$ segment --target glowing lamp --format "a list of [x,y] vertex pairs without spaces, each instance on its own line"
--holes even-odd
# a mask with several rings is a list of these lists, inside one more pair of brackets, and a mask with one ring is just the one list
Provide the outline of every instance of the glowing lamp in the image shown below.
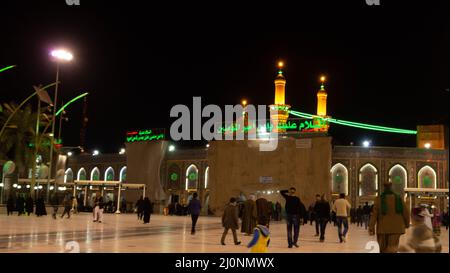
[[57,60],[67,61],[71,61],[73,58],[73,54],[68,51],[61,49],[57,49],[59,50],[55,50],[51,51],[50,55]]

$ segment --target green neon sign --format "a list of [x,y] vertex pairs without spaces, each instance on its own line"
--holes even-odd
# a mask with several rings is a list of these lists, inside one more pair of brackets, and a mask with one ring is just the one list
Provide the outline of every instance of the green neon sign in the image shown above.
[[348,121],[329,118],[324,118],[309,114],[291,110],[290,109],[289,113],[295,116],[311,119],[316,118],[322,119],[329,122],[341,125],[359,128],[363,129],[381,131],[393,133],[410,134],[417,134],[417,131],[413,130],[409,130],[389,127],[374,125]]
[[[284,130],[288,131],[297,130],[301,132],[326,131],[328,124],[322,120],[318,119],[314,122],[307,120],[302,122],[296,121],[289,121],[285,123],[280,123],[275,126],[279,130]],[[237,132],[245,133],[249,131],[254,129],[260,132],[272,132],[274,129],[274,125],[270,122],[266,122],[266,124],[261,126],[256,126],[256,122],[252,122],[254,123],[246,126],[239,124],[233,124],[226,127],[222,127],[218,129],[218,133],[222,133]]]
[[289,106],[281,105],[274,105],[270,107],[272,110],[276,110],[287,111],[289,110]]
[[[44,139],[42,142],[42,146],[45,147],[49,147],[51,143],[51,141],[47,139]],[[56,138],[54,141],[55,146],[56,145],[59,145],[63,143],[61,139]],[[35,147],[35,143],[30,143],[29,142],[28,147]]]
[[[163,140],[165,137],[165,133],[164,135],[163,129],[157,129],[151,130],[143,130],[127,132],[126,142],[137,142],[144,141],[159,140]],[[158,132],[153,132],[156,131]]]
[[12,66],[8,66],[0,69],[0,72],[4,72],[5,71],[13,68],[17,66],[15,65],[10,65]]
[[87,93],[84,93],[74,98],[67,103],[62,107],[61,106],[61,110],[60,108],[55,115],[57,116],[68,106],[74,102],[88,95],[89,93],[85,92]]

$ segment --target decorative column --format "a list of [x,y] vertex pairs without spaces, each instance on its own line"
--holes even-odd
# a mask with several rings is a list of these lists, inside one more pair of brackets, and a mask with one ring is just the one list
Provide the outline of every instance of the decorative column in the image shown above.
[[119,185],[118,188],[118,197],[117,204],[117,208],[115,213],[118,214],[122,213],[120,211],[120,206],[121,190],[121,182],[119,182],[118,185]]

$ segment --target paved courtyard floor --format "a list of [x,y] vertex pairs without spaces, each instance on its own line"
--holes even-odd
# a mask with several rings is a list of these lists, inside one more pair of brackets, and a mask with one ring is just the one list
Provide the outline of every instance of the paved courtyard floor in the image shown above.
[[[199,217],[197,232],[194,236],[190,234],[190,216],[172,216],[152,215],[150,224],[145,225],[132,214],[105,214],[103,223],[92,223],[91,213],[81,213],[68,218],[54,220],[51,216],[38,217],[34,216],[12,216],[0,215],[0,252],[18,253],[69,252],[70,245],[76,245],[80,252],[95,253],[104,253],[117,252],[121,253],[142,252],[182,253],[187,252],[227,252],[231,253],[250,252],[246,245],[252,237],[237,234],[242,243],[239,247],[233,244],[231,231],[227,237],[226,246],[219,245],[222,231],[219,217]],[[332,224],[327,226],[326,238],[324,243],[320,243],[315,235],[314,225],[302,225],[300,231],[300,248],[287,249],[286,226],[283,222],[271,222],[271,240],[269,252],[311,253],[353,253],[362,253],[371,251],[365,247],[368,242],[376,240],[376,236],[369,236],[365,229],[351,224],[347,243],[338,243],[337,228]],[[449,252],[448,230],[443,229],[440,237],[444,252]],[[75,240],[76,244],[70,242]]]

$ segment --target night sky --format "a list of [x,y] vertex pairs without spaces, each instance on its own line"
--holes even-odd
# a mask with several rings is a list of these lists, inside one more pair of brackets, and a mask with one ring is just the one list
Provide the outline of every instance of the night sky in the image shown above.
[[[0,101],[21,101],[32,92],[32,85],[52,83],[55,78],[55,63],[51,62],[48,53],[52,47],[65,46],[74,52],[75,61],[60,68],[60,94],[65,101],[83,92],[89,92],[86,146],[88,150],[99,149],[102,153],[117,152],[122,147],[126,130],[164,127],[169,129],[172,120],[169,116],[170,108],[177,104],[185,104],[192,108],[192,96],[202,96],[202,104],[238,104],[243,97],[253,104],[272,104],[274,97],[273,81],[277,71],[276,62],[280,59],[285,62],[286,90],[286,103],[299,112],[315,113],[319,76],[327,75],[328,113],[335,118],[406,129],[415,129],[417,124],[448,123],[449,53],[449,12],[448,1],[421,1],[415,4],[408,1],[381,1],[381,6],[367,6],[365,0],[345,1],[314,1],[314,5],[302,0],[292,6],[282,2],[267,4],[261,2],[245,7],[241,3],[221,2],[192,5],[189,1],[181,5],[174,2],[156,6],[149,1],[93,1],[81,0],[81,6],[67,6],[64,0],[49,1],[11,1],[0,8],[1,25],[0,68],[15,63],[18,67],[0,74]],[[415,136],[382,133],[333,125],[330,131],[335,144],[348,145],[351,141],[358,145],[365,139],[370,139],[376,146],[415,146]],[[78,146],[82,117],[82,103],[75,103],[68,110],[69,121],[63,124],[63,137],[66,146]]]

